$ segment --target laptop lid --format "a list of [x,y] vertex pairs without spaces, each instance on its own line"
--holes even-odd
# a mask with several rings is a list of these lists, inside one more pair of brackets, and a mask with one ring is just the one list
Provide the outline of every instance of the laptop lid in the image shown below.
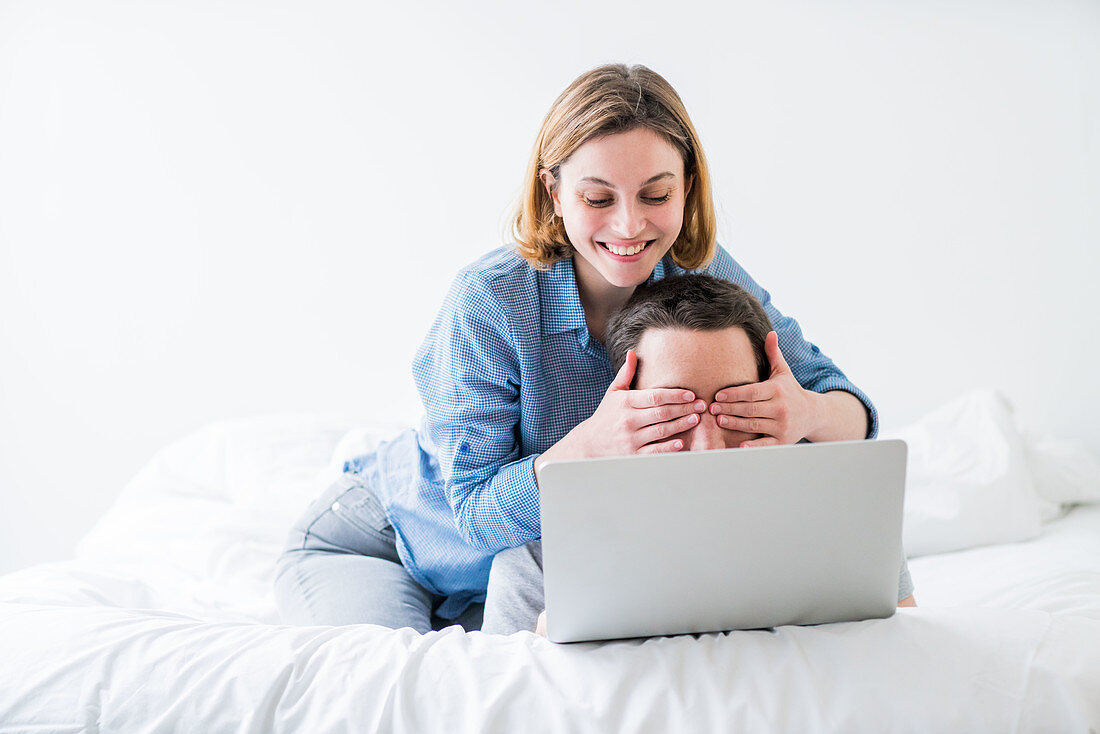
[[539,473],[547,631],[550,640],[561,642],[813,624],[891,616],[895,611],[902,554],[901,540],[906,448],[902,440],[837,442],[550,462]]

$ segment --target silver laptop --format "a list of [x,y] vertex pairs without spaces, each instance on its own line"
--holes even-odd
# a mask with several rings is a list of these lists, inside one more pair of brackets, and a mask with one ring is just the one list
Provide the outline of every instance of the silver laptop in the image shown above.
[[902,555],[901,543],[906,444],[900,440],[839,442],[554,462],[544,465],[539,472],[547,633],[552,641],[563,642],[815,624],[887,617],[895,612]]

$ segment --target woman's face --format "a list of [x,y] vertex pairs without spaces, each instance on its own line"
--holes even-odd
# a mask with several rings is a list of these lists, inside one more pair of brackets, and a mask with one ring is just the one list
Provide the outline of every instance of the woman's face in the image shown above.
[[[677,239],[682,227],[685,201],[692,181],[684,179],[683,162],[677,150],[647,127],[637,129],[590,140],[578,148],[559,168],[559,179],[556,191],[550,191],[556,214],[561,217],[577,256],[574,261],[578,279],[590,288],[602,290],[609,286],[631,289],[646,281],[656,265]],[[543,170],[542,179],[549,192],[554,177]]]

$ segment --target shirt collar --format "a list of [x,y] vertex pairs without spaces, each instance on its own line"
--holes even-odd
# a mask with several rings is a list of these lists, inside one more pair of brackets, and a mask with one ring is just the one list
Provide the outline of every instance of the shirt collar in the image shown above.
[[[558,260],[547,270],[537,271],[540,283],[542,319],[542,330],[544,334],[553,334],[581,328],[588,329],[577,286],[573,258],[569,257]],[[666,277],[666,259],[671,259],[671,254],[667,254],[657,264],[645,283],[650,284]]]
[[666,253],[666,255],[658,262],[653,271],[647,280],[646,285],[651,284],[666,277],[666,260],[671,259],[671,253]]
[[576,329],[586,327],[586,320],[579,297],[572,258],[562,258],[554,263],[549,269],[538,271],[542,316],[542,329],[544,334],[554,334]]

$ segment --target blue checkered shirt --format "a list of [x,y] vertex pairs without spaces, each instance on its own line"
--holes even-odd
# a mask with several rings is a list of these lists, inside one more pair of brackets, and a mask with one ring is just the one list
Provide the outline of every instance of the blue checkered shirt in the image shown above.
[[[571,259],[560,260],[547,270],[534,270],[509,246],[493,250],[459,272],[412,365],[415,381],[426,411],[419,430],[410,429],[366,455],[350,461],[344,469],[360,473],[379,498],[396,531],[398,553],[409,573],[430,592],[446,598],[436,612],[443,618],[454,618],[472,602],[483,600],[493,554],[540,537],[539,495],[533,470],[534,459],[595,411],[613,378],[612,366],[602,344],[589,336]],[[769,296],[721,247],[708,267],[700,271],[734,282],[759,299],[778,334],[780,348],[801,386],[815,391],[844,390],[856,395],[869,409],[871,438],[878,432],[878,417],[874,406],[816,346],[805,340],[796,321],[779,313]],[[650,281],[686,272],[666,256],[651,274]]]

